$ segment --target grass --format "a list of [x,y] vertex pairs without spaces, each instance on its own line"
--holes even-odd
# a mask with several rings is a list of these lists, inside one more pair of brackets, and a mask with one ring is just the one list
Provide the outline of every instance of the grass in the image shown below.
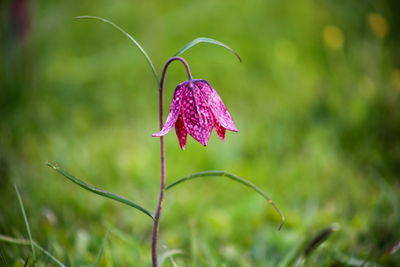
[[[182,54],[191,66],[194,78],[206,78],[220,94],[240,132],[228,133],[225,142],[220,142],[214,132],[206,149],[189,138],[186,150],[181,151],[173,131],[166,136],[167,168],[168,184],[190,174],[210,170],[221,170],[243,177],[266,192],[280,208],[286,219],[281,231],[276,230],[282,218],[262,198],[238,184],[222,179],[195,179],[167,192],[161,225],[160,255],[167,255],[176,249],[184,251],[164,261],[164,266],[329,266],[340,265],[359,266],[365,262],[381,266],[392,266],[400,261],[398,246],[400,233],[399,194],[399,82],[397,17],[395,3],[384,1],[369,4],[354,2],[338,3],[334,1],[288,3],[251,0],[247,2],[209,1],[164,1],[110,4],[106,1],[84,1],[77,5],[71,2],[41,2],[30,5],[31,23],[25,38],[9,25],[9,3],[2,3],[1,48],[3,52],[0,80],[0,265],[22,266],[26,261],[33,262],[32,246],[13,185],[18,184],[29,220],[37,267],[55,264],[36,244],[67,266],[87,266],[99,260],[99,266],[149,266],[151,222],[148,217],[128,207],[82,190],[43,164],[52,159],[88,183],[132,199],[153,213],[158,192],[159,153],[157,140],[150,135],[157,131],[157,87],[142,55],[125,37],[104,23],[84,23],[71,18],[88,14],[107,18],[121,26],[145,48],[158,72],[169,57],[199,35],[219,40],[236,50],[243,60],[240,65],[228,51],[211,45],[200,45]],[[172,66],[167,77],[165,101],[167,107],[176,85],[186,78],[183,67]],[[324,237],[330,227],[337,229]],[[306,256],[306,247],[314,248]],[[18,243],[6,242],[7,237]]]
[[30,228],[29,224],[25,211],[21,196],[16,185],[14,185],[20,207],[23,217],[26,229],[29,239],[29,241],[32,251],[33,264],[35,267],[36,263],[36,255],[34,243],[32,237]]
[[[39,249],[42,253],[49,257],[52,260],[59,266],[64,267],[65,265],[63,264],[55,257],[49,252],[43,248],[34,241],[32,237],[29,223],[24,207],[21,195],[20,194],[16,185],[14,185],[15,190],[18,200],[21,212],[23,216],[23,219],[25,224],[26,230],[28,234],[29,240],[22,239],[18,239],[11,237],[0,235],[0,241],[9,243],[17,245],[28,245],[31,247],[32,253],[32,260],[33,258],[32,266],[36,266],[37,260],[37,258],[35,248]],[[26,266],[29,262],[29,258],[28,258],[25,263]]]

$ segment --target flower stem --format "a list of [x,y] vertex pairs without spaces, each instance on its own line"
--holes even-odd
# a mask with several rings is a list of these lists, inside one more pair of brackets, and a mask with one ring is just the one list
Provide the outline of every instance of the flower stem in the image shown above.
[[[158,267],[158,253],[157,255],[158,242],[159,228],[161,212],[164,199],[164,195],[166,183],[166,172],[165,149],[164,138],[162,135],[160,138],[160,187],[159,198],[157,208],[155,213],[154,220],[152,236],[152,267]],[[164,124],[163,120],[164,98],[164,87],[166,72],[170,63],[176,60],[181,61],[184,65],[186,69],[189,80],[193,79],[192,78],[189,66],[183,58],[179,57],[172,57],[165,63],[164,67],[160,81],[159,94],[159,126],[161,131]]]

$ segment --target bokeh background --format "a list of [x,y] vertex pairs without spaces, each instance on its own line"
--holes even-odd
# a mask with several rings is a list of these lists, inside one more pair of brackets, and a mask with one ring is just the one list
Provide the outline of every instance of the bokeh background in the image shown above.
[[[207,79],[220,94],[236,123],[239,133],[228,133],[225,142],[221,142],[214,132],[206,149],[189,137],[186,150],[181,152],[174,132],[166,136],[167,180],[171,182],[190,173],[206,170],[225,170],[245,178],[257,185],[271,196],[286,216],[286,222],[281,231],[277,231],[281,218],[266,201],[247,188],[221,178],[205,178],[186,183],[167,192],[161,226],[161,252],[176,248],[184,250],[184,254],[173,257],[178,266],[356,266],[369,265],[394,266],[400,262],[400,179],[400,30],[399,1],[309,1],[252,0],[246,1],[126,1],[47,1],[10,0],[1,2],[0,145],[0,235],[28,239],[14,187],[14,182],[20,191],[31,227],[33,239],[68,266],[88,266],[96,260],[105,233],[110,231],[100,266],[150,266],[151,222],[146,216],[126,206],[90,193],[78,187],[45,165],[46,160],[56,161],[70,172],[89,183],[127,197],[151,210],[155,210],[159,183],[159,142],[150,135],[158,130],[157,87],[144,57],[128,39],[107,24],[95,21],[73,21],[72,16],[95,15],[114,21],[137,39],[147,51],[159,73],[165,61],[189,41],[202,36],[220,40],[235,49],[243,59],[242,64],[227,50],[211,44],[200,44],[182,55],[190,64],[194,78]],[[0,266],[20,266],[32,264],[31,247],[3,242],[0,242]],[[166,110],[175,86],[186,79],[184,68],[175,62],[169,70],[166,83]],[[55,263],[37,250],[39,266],[50,266]],[[314,238],[321,239],[322,245],[316,244],[306,256],[306,248]],[[170,260],[164,266],[174,266]]]

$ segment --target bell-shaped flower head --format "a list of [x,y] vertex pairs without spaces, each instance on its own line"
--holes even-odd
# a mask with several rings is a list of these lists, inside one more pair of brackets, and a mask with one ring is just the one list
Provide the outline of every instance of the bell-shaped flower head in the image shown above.
[[152,135],[154,137],[159,137],[167,134],[174,126],[179,142],[180,146],[183,150],[186,145],[187,135],[188,133],[196,140],[206,147],[213,128],[215,127],[217,134],[221,140],[224,140],[226,130],[237,132],[238,131],[229,113],[217,92],[211,86],[206,80],[195,80],[189,80],[182,83],[177,86],[174,93],[169,114],[165,123],[161,131]]

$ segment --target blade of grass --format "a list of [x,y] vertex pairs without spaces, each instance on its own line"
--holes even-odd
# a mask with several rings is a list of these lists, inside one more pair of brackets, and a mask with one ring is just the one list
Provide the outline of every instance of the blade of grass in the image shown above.
[[179,267],[176,262],[173,256],[171,256],[170,259],[171,263],[173,266],[174,267]]
[[277,266],[280,267],[284,267],[295,266],[295,262],[296,260],[299,256],[300,253],[301,255],[301,249],[302,249],[304,245],[303,246],[304,241],[300,241],[302,242],[297,242],[297,245],[295,245],[290,249],[279,263]]
[[303,252],[304,256],[307,257],[317,248],[322,244],[330,237],[332,233],[338,230],[338,227],[334,225],[335,226],[331,226],[324,229],[319,232],[307,243]]
[[125,35],[138,47],[140,51],[145,57],[152,71],[154,77],[157,84],[157,89],[159,86],[159,79],[157,73],[153,64],[150,58],[146,52],[142,47],[133,37],[120,27],[114,23],[108,20],[101,17],[93,16],[78,16],[73,18],[74,19],[91,19],[101,21],[109,24],[118,30]]
[[95,267],[99,266],[100,261],[103,254],[106,242],[108,238],[109,232],[110,231],[107,231],[103,239],[99,253],[97,256],[95,263],[94,262],[93,267]]
[[35,250],[31,233],[29,224],[25,211],[21,196],[19,192],[16,184],[14,184],[15,189],[18,199],[20,207],[24,220],[26,228],[30,242],[31,250],[32,250],[33,264],[35,267],[36,263],[36,254]]
[[139,248],[138,244],[128,237],[129,236],[127,233],[123,232],[111,224],[107,222],[103,224],[105,225],[105,226],[108,230],[108,232],[120,239],[120,240],[137,249]]
[[35,242],[34,241],[34,245],[45,254],[56,263],[60,266],[64,267],[66,266],[62,263],[49,252],[40,246]]
[[4,266],[8,266],[8,264],[3,253],[3,251],[1,247],[0,249],[0,254],[1,262],[3,265]]
[[18,245],[31,245],[31,244],[41,251],[61,267],[65,267],[66,266],[62,263],[49,252],[36,243],[34,240],[30,241],[31,240],[12,238],[14,237],[5,236],[0,234],[0,241],[1,241]]
[[315,235],[311,237],[311,239],[306,238],[293,247],[282,260],[278,266],[280,267],[293,266],[301,266],[305,265],[307,259],[311,254],[315,250],[326,241],[331,235],[331,234],[339,229],[337,225],[333,225],[324,229],[320,231]]
[[193,40],[180,49],[174,56],[179,56],[194,46],[200,43],[209,43],[217,45],[225,48],[232,52],[238,58],[241,63],[243,61],[236,51],[235,52],[232,48],[225,44],[217,40],[205,37],[200,37]]
[[0,241],[14,244],[19,245],[29,245],[32,243],[28,240],[24,239],[19,239],[3,235],[0,234]]
[[188,181],[196,178],[207,177],[225,177],[246,186],[251,188],[254,190],[269,202],[275,209],[279,214],[281,218],[281,223],[279,226],[278,230],[280,230],[284,223],[285,219],[283,214],[270,197],[259,188],[257,186],[246,180],[233,174],[223,171],[203,171],[205,172],[200,172],[192,174],[183,178],[179,179],[166,187],[166,190],[170,189],[175,186],[185,181]]
[[178,254],[184,254],[184,251],[183,251],[179,249],[171,249],[166,251],[160,256],[159,261],[159,266],[162,267],[164,262],[165,262],[165,260]]
[[210,243],[202,241],[200,246],[201,250],[202,253],[207,260],[208,265],[211,266],[218,266],[215,256],[210,248],[209,244]]
[[50,167],[54,169],[68,179],[79,186],[93,193],[97,194],[101,196],[106,197],[111,199],[122,203],[132,207],[142,212],[154,220],[154,217],[151,212],[130,200],[124,197],[118,195],[99,188],[93,186],[77,178],[61,168],[60,168],[58,164],[54,162],[47,162],[46,164]]

